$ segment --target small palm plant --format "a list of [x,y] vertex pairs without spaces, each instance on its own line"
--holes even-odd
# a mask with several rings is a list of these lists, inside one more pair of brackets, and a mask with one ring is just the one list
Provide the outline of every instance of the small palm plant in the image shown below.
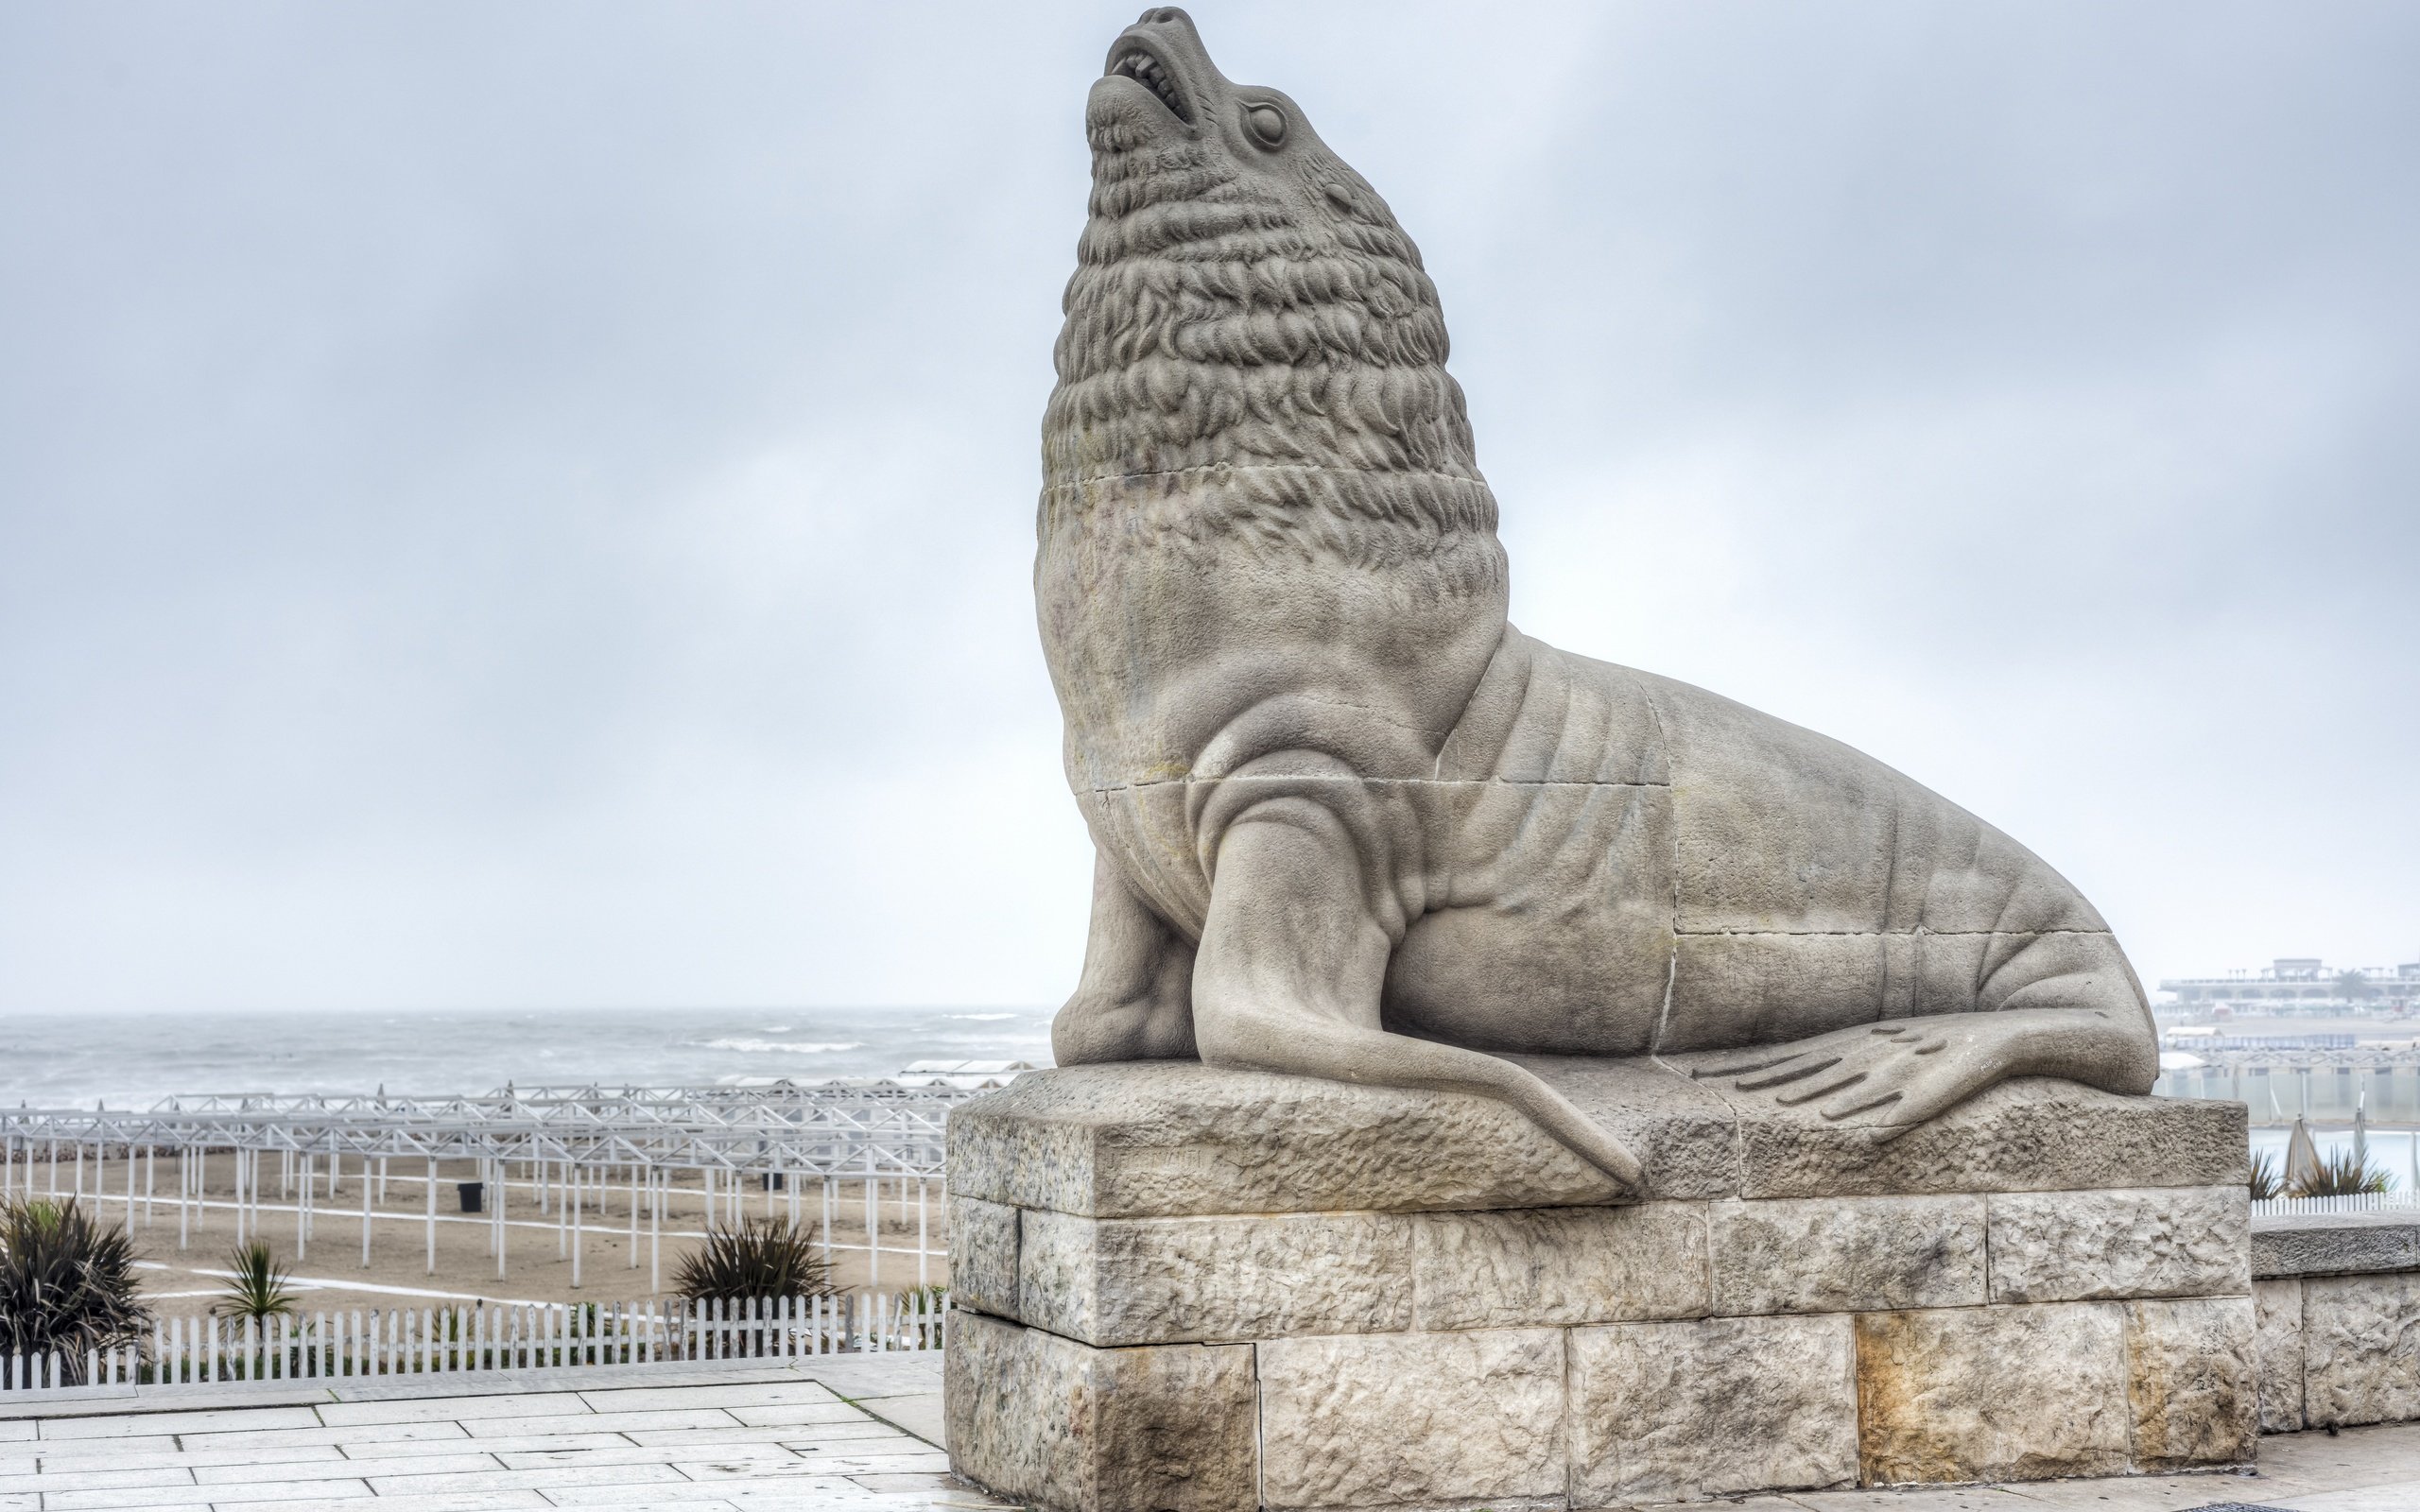
[[738,1228],[710,1230],[703,1246],[685,1255],[675,1271],[674,1291],[691,1300],[837,1296],[828,1263],[816,1254],[812,1230],[783,1219],[744,1220]]
[[121,1225],[99,1226],[73,1200],[26,1199],[0,1203],[0,1353],[60,1354],[70,1383],[82,1383],[86,1354],[140,1346],[152,1319],[149,1310],[141,1303],[130,1242]]
[[[691,1302],[744,1303],[752,1300],[838,1296],[828,1263],[815,1253],[812,1231],[784,1219],[744,1220],[738,1228],[710,1229],[704,1246],[684,1255],[674,1274],[675,1292]],[[708,1349],[752,1355],[775,1353],[774,1325],[766,1322],[735,1329],[729,1323],[701,1341]]]
[[2252,1155],[2250,1162],[2249,1195],[2252,1200],[2259,1201],[2275,1199],[2286,1195],[2279,1173],[2277,1158],[2273,1152],[2261,1152]]
[[267,1245],[256,1241],[236,1246],[230,1253],[228,1263],[231,1274],[212,1313],[251,1322],[265,1322],[273,1317],[294,1314],[296,1297],[288,1284],[289,1269],[277,1262]]
[[2296,1185],[2290,1194],[2298,1197],[2322,1197],[2381,1194],[2389,1190],[2390,1180],[2384,1171],[2348,1148],[2320,1158],[2316,1171]]

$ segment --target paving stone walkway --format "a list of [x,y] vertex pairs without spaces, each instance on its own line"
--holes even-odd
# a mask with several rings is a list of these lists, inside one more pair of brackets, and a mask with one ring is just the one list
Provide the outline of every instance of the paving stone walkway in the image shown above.
[[2209,1512],[2244,1507],[2249,1512],[2420,1512],[2420,1423],[2345,1430],[2336,1436],[2317,1432],[2261,1438],[2257,1473],[2066,1481],[1988,1487],[1802,1493],[1693,1505],[1697,1512]]
[[[938,1356],[838,1356],[764,1366],[658,1366],[636,1371],[537,1371],[456,1382],[145,1390],[137,1411],[124,1391],[45,1404],[43,1418],[8,1418],[14,1404],[0,1397],[0,1512],[113,1512],[117,1509],[299,1512],[372,1501],[391,1512],[457,1512],[560,1507],[731,1512],[777,1506],[802,1512],[978,1512],[1006,1506],[948,1478],[942,1442]],[[2001,1487],[1792,1494],[1692,1505],[1754,1512],[2420,1512],[2420,1423],[2263,1438],[2258,1474],[2057,1482]]]
[[42,1418],[0,1418],[0,1512],[272,1508],[285,1512],[370,1502],[397,1512],[459,1512],[553,1507],[723,1509],[780,1507],[805,1512],[968,1512],[1003,1505],[949,1479],[940,1439],[938,1356],[867,1356],[761,1368],[524,1372],[431,1395],[407,1383],[329,1389],[231,1387],[186,1393],[145,1392],[140,1412],[119,1396],[48,1407]]

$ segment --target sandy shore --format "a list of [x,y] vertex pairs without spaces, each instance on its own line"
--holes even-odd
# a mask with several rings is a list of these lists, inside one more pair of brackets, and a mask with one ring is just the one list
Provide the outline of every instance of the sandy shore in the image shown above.
[[[468,1162],[439,1162],[435,1225],[430,1225],[422,1164],[393,1161],[381,1196],[373,1176],[369,1263],[363,1264],[361,1172],[349,1165],[331,1198],[323,1171],[315,1181],[307,1238],[298,1249],[299,1203],[273,1159],[265,1157],[258,1235],[290,1270],[304,1310],[437,1307],[475,1300],[518,1302],[617,1301],[651,1297],[650,1263],[668,1289],[683,1257],[703,1242],[706,1194],[695,1172],[674,1186],[660,1231],[652,1236],[643,1210],[633,1244],[629,1186],[610,1186],[582,1203],[579,1217],[579,1286],[574,1287],[569,1215],[517,1166],[507,1195],[505,1275],[499,1280],[488,1215],[464,1215],[456,1182],[471,1179]],[[182,1248],[170,1162],[159,1162],[147,1215],[139,1174],[131,1225],[147,1301],[164,1316],[206,1312],[223,1286],[235,1234],[233,1160],[223,1154],[212,1160]],[[927,1256],[919,1269],[917,1188],[887,1180],[881,1186],[880,1291],[947,1282],[945,1207],[938,1180],[925,1189],[922,1216]],[[852,1290],[877,1280],[865,1250],[866,1203],[863,1182],[836,1184],[832,1259],[835,1283]],[[84,1171],[85,1203],[104,1220],[122,1223],[127,1216],[123,1164],[114,1161],[100,1175],[112,1190],[96,1195],[94,1169]],[[39,1161],[30,1168],[34,1192],[71,1194],[77,1182],[74,1162],[62,1160],[55,1173]],[[788,1192],[766,1194],[758,1183],[741,1194],[749,1218],[788,1216]],[[801,1183],[797,1207],[802,1226],[820,1235],[822,1194],[812,1181]],[[727,1194],[716,1198],[716,1227],[728,1227],[732,1199]],[[13,1173],[22,1195],[29,1168],[21,1162]],[[428,1263],[432,1226],[436,1263]]]

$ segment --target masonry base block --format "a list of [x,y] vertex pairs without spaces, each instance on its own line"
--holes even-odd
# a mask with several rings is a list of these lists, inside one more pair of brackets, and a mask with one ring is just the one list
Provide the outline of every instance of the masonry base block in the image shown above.
[[[1616,1204],[1527,1148],[1490,1176],[1496,1110],[1439,1096],[1426,1117],[1394,1093],[1196,1067],[1044,1072],[952,1116],[953,1232],[960,1238],[945,1376],[948,1443],[960,1475],[1048,1512],[1620,1507],[1798,1489],[2174,1471],[2249,1463],[2261,1416],[2256,1320],[2240,1107],[2120,1098],[2047,1081],[1997,1087],[1924,1131],[1931,1158],[1862,1159],[1836,1131],[1720,1098],[1685,1077],[1629,1063],[1591,1063],[1574,1074],[1618,1091],[1626,1139],[1697,1166],[1663,1169],[1639,1203]],[[1322,1165],[1322,1142],[1347,1154],[1346,1173]]]

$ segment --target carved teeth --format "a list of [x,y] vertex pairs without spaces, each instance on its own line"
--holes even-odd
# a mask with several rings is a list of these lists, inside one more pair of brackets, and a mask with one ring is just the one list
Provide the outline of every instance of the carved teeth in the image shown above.
[[1173,81],[1156,60],[1147,53],[1134,51],[1120,56],[1111,67],[1111,73],[1133,78],[1151,90],[1170,111],[1181,118],[1189,120]]

